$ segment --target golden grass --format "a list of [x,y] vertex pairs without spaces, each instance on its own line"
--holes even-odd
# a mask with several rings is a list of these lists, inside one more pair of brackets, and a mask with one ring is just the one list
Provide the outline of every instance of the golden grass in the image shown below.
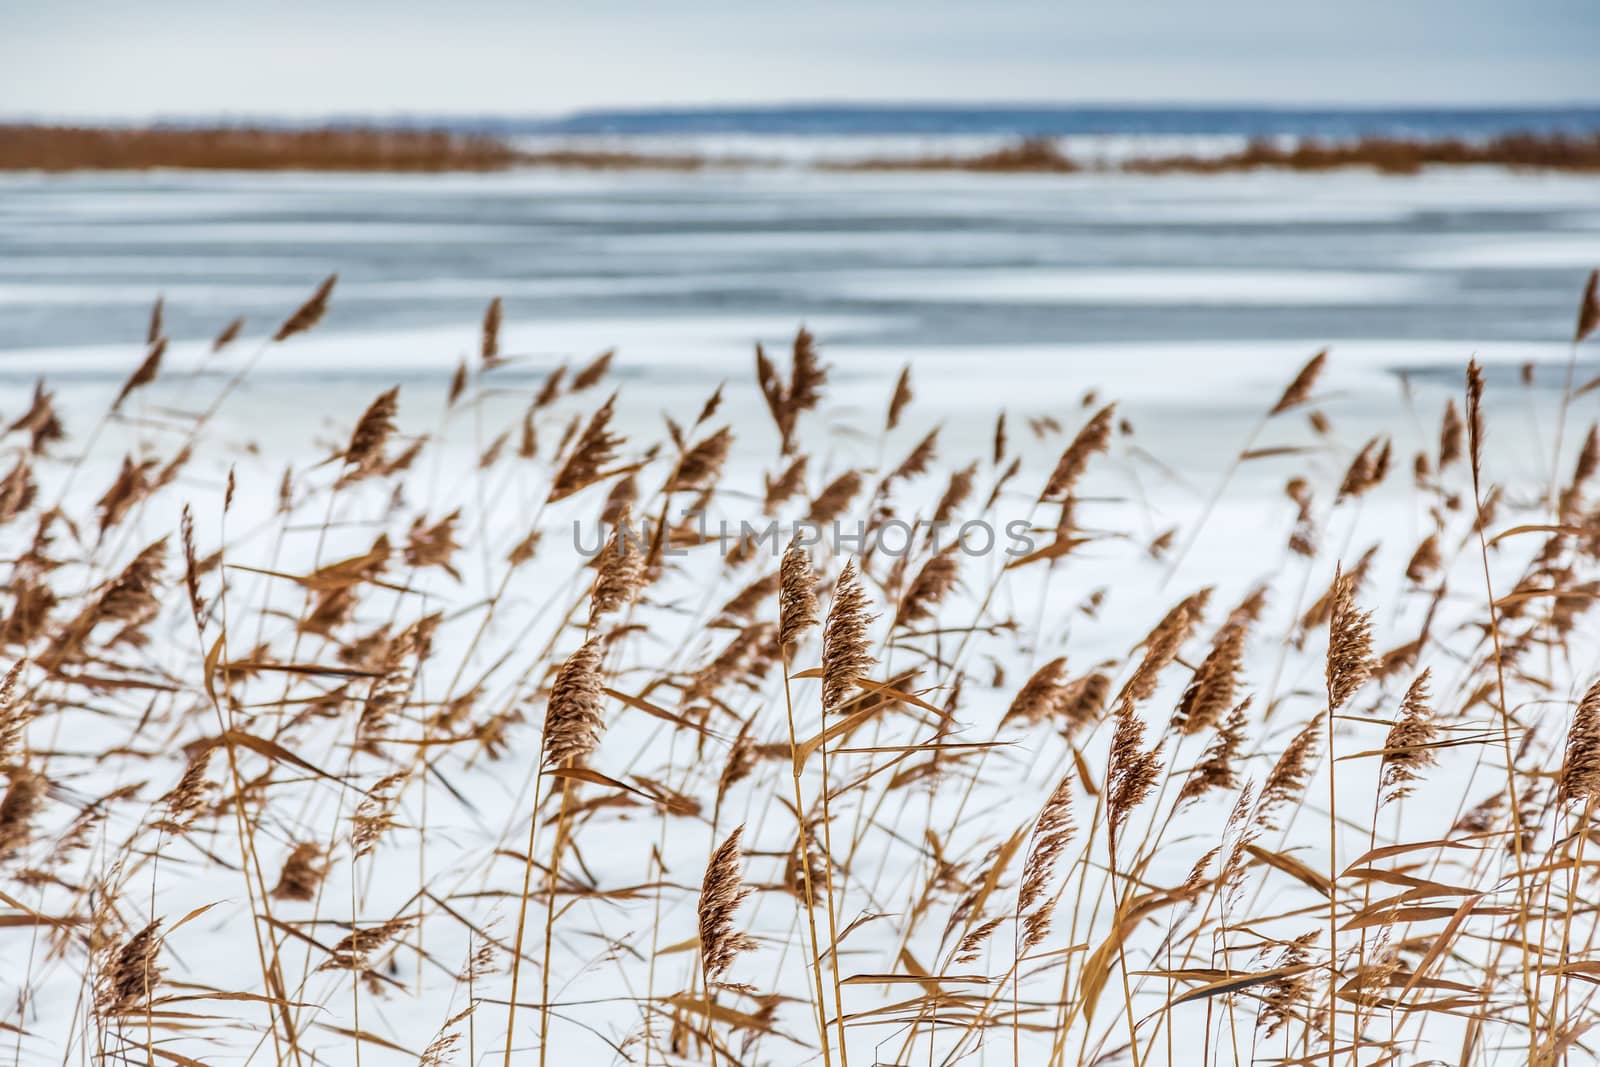
[[1192,173],[1211,174],[1261,170],[1316,172],[1347,168],[1370,168],[1386,174],[1414,174],[1426,167],[1459,166],[1496,166],[1522,170],[1600,172],[1600,134],[1580,135],[1519,133],[1499,136],[1480,142],[1454,138],[1420,139],[1368,136],[1349,141],[1330,142],[1313,139],[1283,142],[1268,139],[1254,140],[1241,150],[1213,155],[1174,154],[1131,158],[1114,164],[1073,159],[1049,138],[1029,138],[1010,146],[964,156],[937,155],[907,158],[881,158],[829,165],[829,169],[853,171],[965,171],[983,173],[1070,173],[1085,170],[1107,170],[1146,174]]
[[1496,166],[1518,169],[1600,172],[1600,134],[1578,135],[1517,133],[1499,136],[1480,142],[1457,139],[1412,139],[1370,136],[1347,142],[1302,141],[1291,146],[1265,140],[1254,141],[1239,151],[1214,157],[1176,156],[1126,162],[1124,169],[1140,173],[1213,173],[1270,169],[1312,172],[1361,166],[1392,174],[1410,174],[1432,166]]
[[[520,167],[686,171],[771,165],[757,158],[574,147],[528,150],[493,136],[424,129],[343,127],[301,130],[258,127],[94,128],[12,124],[0,126],[0,171],[139,170],[157,168],[226,170],[392,171],[397,172],[491,171]],[[965,155],[947,154],[818,162],[819,169],[844,172],[947,171],[1062,174],[1109,170],[1148,174],[1221,173],[1267,169],[1312,172],[1361,166],[1392,174],[1413,174],[1426,167],[1484,165],[1520,169],[1592,172],[1600,169],[1600,135],[1512,133],[1481,141],[1370,136],[1343,142],[1255,140],[1239,151],[1213,155],[1173,154],[1134,158],[1113,164],[1072,158],[1050,137],[1028,137],[1009,145]]]
[[1073,173],[1085,168],[1065,155],[1051,138],[1025,138],[1015,144],[969,155],[935,155],[898,158],[878,158],[852,162],[826,164],[827,169],[846,171],[933,171],[954,170],[999,173]]
[[[11,994],[0,1023],[20,1062],[559,1062],[599,1057],[646,1063],[1165,1063],[1588,1062],[1596,1018],[1593,808],[1600,793],[1600,694],[1587,633],[1600,584],[1600,430],[1548,480],[1491,482],[1493,428],[1521,398],[1468,366],[1459,405],[1356,448],[1334,437],[1317,389],[1333,356],[1319,352],[1269,406],[1233,465],[1286,464],[1289,503],[1256,517],[1284,546],[1253,575],[1210,576],[1241,594],[1219,612],[1210,584],[1154,602],[1101,586],[1113,559],[1157,579],[1177,564],[1166,535],[1150,543],[1129,474],[1144,462],[1134,429],[1089,397],[1071,435],[1040,421],[1031,447],[996,429],[992,454],[942,461],[904,372],[860,434],[892,459],[869,471],[831,467],[829,367],[805,330],[786,359],[758,351],[756,381],[737,400],[772,426],[721,426],[722,388],[645,440],[618,415],[609,355],[531,388],[507,377],[500,302],[489,305],[477,361],[455,375],[432,424],[476,442],[465,464],[413,432],[397,389],[347,413],[326,458],[273,475],[271,458],[224,448],[211,417],[273,348],[315,328],[338,291],[331,278],[248,356],[221,356],[224,380],[165,369],[160,311],[126,382],[82,442],[45,383],[8,427],[0,510],[8,556],[0,635],[10,666],[0,685],[0,940]],[[972,559],[919,535],[912,554],[811,552],[803,541],[710,542],[678,515],[685,502],[741,518],[1004,519],[1020,511],[1045,547],[1024,557]],[[1363,500],[1401,492],[1422,520],[1417,550],[1354,552]],[[604,516],[606,551],[576,564],[554,545],[570,515]],[[1591,281],[1573,331],[1574,354],[1600,321]],[[1257,432],[1292,440],[1307,416],[1314,446],[1255,449]],[[729,458],[759,456],[760,480],[736,485]],[[1405,485],[1393,452],[1416,446]]]
[[0,125],[0,170],[136,170],[159,168],[222,170],[436,171],[502,170],[518,162],[518,153],[495,138],[430,130],[340,128],[301,130],[248,127],[222,128],[113,128]]
[[311,129],[286,129],[262,127],[138,127],[116,128],[0,124],[0,171],[33,170],[52,172],[91,170],[131,171],[157,168],[254,171],[408,172],[495,171],[521,166],[607,170],[692,170],[735,162],[685,154],[648,154],[606,150],[561,149],[526,152],[495,136],[429,129],[338,127]]

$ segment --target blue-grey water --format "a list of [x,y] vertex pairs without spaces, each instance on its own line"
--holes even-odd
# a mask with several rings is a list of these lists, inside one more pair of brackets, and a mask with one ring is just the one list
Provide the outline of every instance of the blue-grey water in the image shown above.
[[768,318],[841,323],[837,338],[862,346],[1026,345],[1134,341],[1421,339],[1477,342],[1558,340],[1569,333],[1577,289],[1600,255],[1600,178],[1463,170],[1397,178],[1364,173],[1146,177],[1107,175],[828,174],[782,168],[688,173],[539,172],[462,176],[147,173],[0,177],[0,352],[139,342],[153,298],[165,296],[167,329],[176,340],[206,338],[237,313],[264,329],[330,271],[342,276],[327,330],[353,333],[472,322],[495,294],[518,322]]
[[[555,118],[487,116],[477,118],[416,116],[408,122],[507,133],[621,134],[635,136],[727,133],[806,136],[1002,134],[1016,136],[1061,136],[1100,134],[1280,136],[1342,138],[1376,135],[1416,137],[1479,137],[1518,132],[1590,133],[1600,128],[1600,105],[1488,107],[1383,106],[1366,108],[1239,105],[1234,106],[989,104],[980,105],[836,103],[758,106],[598,109]],[[353,116],[351,122],[371,121]]]

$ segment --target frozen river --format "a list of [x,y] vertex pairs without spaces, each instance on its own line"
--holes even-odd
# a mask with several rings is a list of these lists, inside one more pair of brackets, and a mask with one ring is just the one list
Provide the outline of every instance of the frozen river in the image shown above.
[[1401,179],[1366,174],[1193,177],[828,174],[780,168],[692,173],[527,173],[444,177],[179,174],[0,178],[0,349],[137,343],[152,297],[163,292],[174,339],[203,338],[239,312],[264,328],[331,270],[344,279],[328,329],[348,333],[471,324],[490,295],[504,295],[510,321],[557,324],[579,321],[745,323],[754,318],[841,322],[826,339],[870,350],[883,346],[1040,345],[1118,342],[1405,339],[1475,342],[1560,340],[1569,327],[1575,277],[1600,259],[1600,179],[1457,170]]
[[[686,174],[523,173],[438,177],[171,174],[0,178],[0,426],[26,410],[35,377],[49,377],[71,437],[40,469],[74,514],[91,516],[126,456],[168,456],[234,369],[261,360],[217,415],[173,490],[134,513],[122,538],[171,536],[190,500],[209,548],[218,499],[239,475],[226,593],[289,660],[300,639],[284,627],[282,573],[361,551],[380,528],[402,535],[398,494],[356,491],[276,519],[276,487],[286,465],[304,488],[327,483],[358,411],[399,381],[401,437],[430,443],[409,484],[415,507],[436,518],[462,507],[462,577],[434,578],[452,613],[438,637],[440,672],[458,661],[493,684],[486,704],[519,700],[527,651],[546,638],[565,655],[573,635],[543,608],[583,594],[564,525],[596,492],[545,513],[541,468],[501,451],[550,368],[616,346],[617,428],[637,449],[662,436],[663,414],[685,423],[724,380],[722,414],[736,437],[716,506],[733,522],[748,517],[773,460],[771,426],[751,373],[754,342],[782,352],[800,322],[814,329],[832,371],[823,407],[805,418],[816,488],[845,468],[877,473],[937,425],[940,472],[977,459],[988,477],[996,413],[1004,408],[1026,483],[984,511],[999,522],[1034,514],[1035,484],[1085,417],[1088,390],[1131,423],[1083,484],[1081,528],[1094,535],[1051,582],[1038,567],[1005,586],[974,643],[961,738],[988,739],[1022,677],[1069,647],[1075,671],[1120,660],[1178,595],[1215,584],[1214,613],[1270,579],[1269,611],[1244,673],[1276,721],[1252,723],[1256,774],[1321,705],[1322,655],[1283,640],[1334,569],[1373,546],[1376,562],[1363,602],[1382,607],[1380,649],[1412,639],[1429,604],[1399,576],[1412,549],[1439,524],[1460,547],[1470,519],[1444,502],[1467,484],[1458,464],[1438,491],[1412,488],[1410,456],[1437,447],[1439,415],[1474,354],[1489,368],[1489,479],[1509,486],[1504,524],[1540,519],[1577,295],[1600,254],[1600,180],[1460,170],[1399,179],[1363,174],[1214,177],[853,175],[778,168]],[[412,802],[357,893],[341,858],[322,918],[409,914],[417,884],[467,902],[484,924],[514,916],[516,869],[501,863],[525,826],[533,732],[517,728],[506,761],[447,761],[448,785]],[[688,891],[647,919],[649,898],[584,903],[571,928],[630,929],[620,964],[558,941],[559,1059],[611,1057],[640,1027],[639,993],[693,987]],[[174,940],[174,975],[256,990],[236,873],[199,863],[140,875],[130,899],[165,917],[228,901]],[[996,761],[969,811],[946,789],[927,817],[975,855],[1032,817],[1065,756],[1052,731],[1034,731]],[[419,971],[414,999],[365,998],[347,1015],[348,980],[310,970],[295,988],[318,1049],[341,1048],[320,1026],[360,1025],[400,1050],[422,1048],[456,1005],[453,979]],[[881,975],[900,968],[897,918],[922,867],[892,806],[884,834],[869,825],[845,914],[881,912],[846,949],[848,970]],[[693,623],[732,593],[685,571],[655,589],[637,647],[672,668],[710,657]],[[18,1058],[55,1057],[75,1033],[80,957],[36,961],[27,946],[30,1000]],[[1429,651],[1442,706],[1454,711],[1477,682],[1473,554],[1453,549],[1462,566]],[[338,840],[351,803],[311,778],[270,812],[274,863],[293,839]],[[759,980],[791,997],[783,1028],[804,1029],[791,908],[769,895],[748,922],[768,940]],[[141,774],[166,786],[179,767],[100,759],[69,735],[48,766],[90,797]],[[642,885],[645,823],[618,817],[589,829],[600,886]],[[1449,788],[1406,810],[1408,834],[1448,833],[1456,805],[1488,791],[1464,748],[1430,779]],[[660,723],[619,712],[600,757],[606,773],[661,772]],[[504,364],[478,375],[458,407],[445,398],[459,360],[478,367],[479,319],[491,296],[505,299]],[[1332,499],[1361,441],[1392,439],[1395,472],[1381,489],[1342,507]],[[171,346],[157,378],[94,429],[142,354],[152,303],[159,293]],[[770,878],[788,843],[777,793],[750,790],[740,809]],[[1282,547],[1295,520],[1283,482],[1304,473],[1316,484],[1321,556],[1303,562]],[[469,636],[530,520],[550,535],[539,561],[519,573],[493,626]],[[260,344],[327,273],[341,274],[326,321],[283,345]],[[1227,810],[1214,806],[1146,871],[1155,884],[1177,884]],[[1326,345],[1333,356],[1311,402],[1252,432],[1307,356]],[[266,1059],[266,1031],[219,1028],[216,1043],[181,1046],[214,1062]],[[688,819],[662,835],[678,882],[697,879],[707,827]],[[1106,937],[1111,916],[1097,905],[1061,918],[1064,959]],[[127,697],[96,699],[114,711],[90,724],[113,744],[129,729],[142,747],[146,711]],[[1152,565],[1143,546],[1195,524],[1210,516],[1181,569]],[[1282,836],[1315,871],[1328,864],[1317,808]],[[292,740],[327,766],[350,758],[329,723],[314,722]],[[897,434],[879,433],[890,388],[909,364],[916,398]],[[1340,772],[1340,814],[1371,802],[1371,760]],[[567,419],[601,401],[592,393],[539,416],[546,463]],[[850,1036],[858,1055],[893,1055],[901,1036],[861,1022]],[[758,739],[779,739],[776,690],[748,693]],[[440,959],[465,947],[459,929],[430,912],[427,948]],[[965,598],[1000,580],[1001,558],[964,560]],[[666,770],[694,784],[720,765],[669,749]],[[1372,721],[1341,723],[1340,758],[1374,746]],[[1574,405],[1564,470],[1600,400],[1592,391]],[[213,357],[209,339],[237,314],[249,318],[241,341]],[[475,1050],[498,1049],[499,1001],[483,1009]],[[1171,1022],[1183,1042],[1214,1024],[1198,1004]],[[1577,691],[1576,670],[1528,693],[1556,704]],[[153,653],[194,670],[187,631]],[[849,988],[852,1010],[891,1002],[869,983]],[[1083,758],[1099,774],[1110,729],[1099,729]],[[777,1043],[752,1062],[814,1062]],[[1077,605],[1107,589],[1114,603],[1099,619]],[[1153,982],[1132,994],[1142,1013],[1165,998]],[[1217,489],[1241,448],[1265,451]],[[1151,1063],[1185,1063],[1147,1033]],[[1418,1053],[1461,1043],[1437,1026]],[[502,662],[477,647],[483,633],[512,650]],[[1347,833],[1341,860],[1381,837]],[[1359,711],[1389,714],[1393,695],[1373,694]],[[660,985],[630,967],[662,955]],[[1158,731],[1176,691],[1149,703]],[[1312,408],[1335,429],[1314,435],[1304,414]],[[34,527],[13,523],[12,556]],[[983,973],[1005,971],[1003,944]]]

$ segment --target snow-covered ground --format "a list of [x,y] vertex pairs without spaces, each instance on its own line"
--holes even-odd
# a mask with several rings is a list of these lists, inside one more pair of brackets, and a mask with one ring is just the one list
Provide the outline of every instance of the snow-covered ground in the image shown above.
[[[1412,490],[1410,456],[1437,448],[1438,416],[1473,355],[1489,369],[1490,479],[1518,487],[1514,505],[1539,507],[1582,267],[1600,260],[1600,180],[1464,172],[1421,175],[999,178],[751,172],[696,175],[521,174],[434,178],[198,175],[0,179],[0,411],[9,425],[45,376],[78,447],[139,360],[148,304],[160,293],[171,344],[158,377],[101,436],[66,496],[69,511],[89,516],[126,452],[170,453],[175,413],[200,408],[243,363],[265,353],[216,418],[188,472],[117,535],[128,550],[176,529],[182,504],[196,508],[202,555],[217,544],[219,494],[230,466],[238,477],[229,562],[289,572],[363,551],[392,518],[387,490],[367,484],[341,495],[324,544],[319,513],[279,526],[276,487],[286,463],[311,487],[333,478],[323,461],[376,393],[400,384],[400,436],[432,439],[405,492],[432,519],[462,507],[460,582],[430,572],[416,586],[454,609],[494,594],[504,555],[535,519],[548,531],[538,564],[518,573],[485,645],[494,652],[576,647],[557,616],[581,594],[569,524],[594,516],[594,494],[542,511],[542,476],[511,463],[472,474],[500,432],[512,433],[548,372],[615,347],[616,429],[637,446],[663,437],[663,414],[686,427],[713,388],[728,383],[720,415],[736,434],[717,514],[737,523],[774,468],[776,445],[753,375],[753,344],[781,356],[801,321],[816,333],[832,375],[823,407],[803,423],[812,491],[851,466],[881,473],[938,425],[940,463],[896,502],[925,510],[950,471],[978,460],[987,494],[996,414],[1003,410],[1025,473],[989,516],[996,526],[1031,516],[1039,483],[1094,405],[1115,400],[1131,425],[1084,483],[1079,525],[1107,535],[1060,565],[999,584],[992,615],[1019,625],[972,642],[960,740],[987,741],[1030,668],[1064,653],[1074,674],[1122,658],[1174,602],[1204,584],[1218,587],[1192,653],[1256,581],[1275,588],[1245,673],[1248,690],[1285,701],[1250,739],[1270,758],[1317,708],[1322,666],[1315,641],[1292,655],[1277,640],[1328,582],[1335,563],[1380,548],[1363,600],[1380,609],[1381,650],[1413,637],[1426,604],[1398,576],[1428,526],[1430,494]],[[345,852],[329,880],[323,920],[407,913],[419,884],[507,937],[521,865],[493,852],[522,849],[537,732],[523,725],[501,761],[447,754],[409,789],[396,832],[351,875]],[[1024,823],[1071,759],[1060,739],[1043,729],[990,756],[1006,788],[891,798],[843,891],[843,922],[871,914],[840,953],[845,974],[904,973],[898,921],[920,888],[922,826],[938,827],[951,854],[970,860]],[[585,875],[605,889],[654,884],[653,845],[669,857],[658,936],[657,994],[694,985],[693,891],[714,840],[745,820],[752,881],[775,881],[794,830],[768,764],[711,825],[679,819],[663,837],[646,809],[592,822],[580,840]],[[561,918],[554,1063],[611,1062],[639,1025],[656,896],[587,900]],[[464,934],[429,905],[424,950],[397,956],[400,990],[352,1001],[348,974],[322,972],[289,992],[307,1019],[366,1030],[415,1053],[462,1002],[452,975],[469,949]],[[206,863],[192,840],[131,883],[168,921],[223,900],[172,937],[169,976],[233,990],[260,986],[237,874]],[[700,666],[723,642],[698,630],[738,585],[715,586],[716,560],[697,558],[665,581],[618,657],[620,690],[644,684],[630,665]],[[97,765],[82,755],[120,742],[142,750],[194,739],[140,726],[138,698],[115,695],[108,716],[70,712],[48,742],[79,801],[148,775],[153,799],[181,774],[182,758]],[[0,991],[10,1003],[21,973],[32,975],[21,1062],[57,1060],[73,1030],[82,953],[44,961],[43,934],[5,932]],[[720,775],[727,737],[701,760],[658,720],[618,707],[595,766],[705,789]],[[791,898],[763,892],[742,915],[763,942],[730,977],[804,998]],[[357,797],[315,780],[287,788],[262,842],[269,879],[292,840],[333,834]],[[238,570],[227,594],[286,659],[299,590]],[[1242,465],[1177,574],[1145,557],[1144,544],[1194,520],[1246,444],[1294,450]],[[494,295],[505,297],[504,367],[475,379],[467,403],[446,413],[445,391],[459,360],[476,365],[479,313]],[[1295,370],[1324,345],[1331,359],[1315,395],[1335,434],[1314,435],[1300,410],[1254,431]],[[170,1046],[205,1062],[269,1061],[260,1006],[226,1006],[251,1024]],[[1227,804],[1195,810],[1143,875],[1172,886],[1211,843]],[[1462,799],[1481,800],[1465,754],[1438,771],[1445,803],[1405,806],[1407,839],[1442,835]],[[1331,505],[1341,474],[1363,441],[1391,434],[1395,472],[1359,504]],[[1324,554],[1306,565],[1283,550],[1295,514],[1282,486],[1295,473],[1313,478]],[[280,347],[262,341],[323,273],[342,272],[326,321]],[[461,692],[452,674],[481,618],[471,611],[448,620],[421,693]],[[538,724],[537,684],[479,655],[464,673],[485,672],[485,705],[524,703]],[[765,743],[783,739],[782,688],[768,685],[732,698]],[[947,617],[966,624],[1005,560],[993,554],[968,561]],[[1076,953],[1101,944],[1110,916],[1090,902],[1049,947]],[[343,770],[349,737],[315,724],[295,741],[320,768]],[[1315,811],[1284,838],[1313,869],[1326,865],[1325,823]],[[851,1052],[896,1063],[904,1033],[862,1021]],[[898,431],[880,432],[894,377],[909,364],[916,397]],[[475,1052],[497,1063],[504,1007],[485,1003],[476,1014]],[[569,416],[599,403],[593,392],[539,415],[539,438],[550,455]],[[1480,611],[1468,552],[1446,612],[1452,626]],[[194,669],[193,628],[175,611],[161,661]],[[1369,760],[1340,781],[1345,808],[1365,820],[1374,769]],[[847,986],[846,1011],[866,1011],[920,987]],[[410,595],[374,593],[366,621],[420,614]],[[1188,673],[1173,670],[1148,707],[1157,734]],[[1003,933],[983,960],[950,973],[1004,974],[1011,944]],[[236,313],[250,316],[242,340],[213,357],[209,337]],[[756,1063],[820,1062],[780,1039],[766,1039]],[[1590,392],[1570,416],[1565,468],[1600,397]],[[350,1062],[347,1039],[308,1027],[326,1062]],[[1108,996],[1089,1043],[1116,1047],[1114,997]],[[1435,688],[1445,706],[1472,680],[1436,667]],[[805,1009],[794,1001],[779,1010],[780,1031],[805,1034]],[[808,730],[818,725],[815,682],[795,686]],[[1206,1026],[1199,1006],[1173,1016],[1187,1040]],[[1079,740],[1098,774],[1109,730]],[[911,940],[926,966],[942,914]],[[991,1037],[983,1062],[1010,1062],[1007,1035]],[[1364,712],[1392,715],[1395,693],[1373,691]],[[362,1062],[405,1062],[405,1056],[368,1043]],[[1166,985],[1149,983],[1140,1014],[1159,1008]],[[918,652],[885,648],[884,676]],[[113,845],[134,830],[137,812],[107,829]],[[1093,619],[1078,609],[1099,588],[1110,596]],[[1200,750],[1193,739],[1169,756],[1186,767]],[[1028,1035],[1024,1062],[1045,1062],[1038,1036]],[[33,531],[7,528],[8,559]],[[1353,830],[1340,848],[1346,861],[1367,843]],[[309,905],[283,904],[280,918],[307,919]],[[527,1049],[536,1012],[525,1010],[518,1028]],[[1512,548],[1497,566],[1513,572],[1527,553]],[[852,796],[840,828],[865,810]],[[1164,1038],[1145,1062],[1168,1063]],[[298,979],[301,945],[284,949]],[[1551,685],[1583,684],[1575,668]]]

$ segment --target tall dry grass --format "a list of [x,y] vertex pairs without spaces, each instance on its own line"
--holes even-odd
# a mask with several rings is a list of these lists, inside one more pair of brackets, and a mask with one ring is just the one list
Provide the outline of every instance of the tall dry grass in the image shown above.
[[[1319,405],[1324,353],[1290,379],[1234,462],[1296,468],[1278,513],[1255,516],[1283,545],[1258,574],[1192,576],[1163,602],[1121,597],[1098,579],[1113,552],[1159,579],[1173,568],[1175,530],[1152,537],[1116,493],[1141,447],[1114,407],[1089,397],[1070,434],[1039,419],[1033,449],[1012,441],[1001,418],[985,455],[942,457],[907,370],[884,398],[888,417],[856,428],[888,458],[874,469],[836,469],[828,459],[830,368],[805,330],[785,358],[758,351],[756,385],[738,392],[770,425],[737,430],[768,452],[759,483],[736,484],[721,387],[646,440],[619,416],[610,355],[524,383],[492,302],[475,361],[455,374],[424,436],[396,388],[343,413],[323,458],[268,475],[275,457],[227,449],[214,417],[262,357],[319,326],[338,290],[332,278],[245,353],[235,324],[201,373],[168,369],[160,305],[129,376],[97,419],[61,411],[46,381],[7,423],[0,501],[8,573],[0,635],[9,664],[0,687],[0,926],[6,1005],[0,1028],[16,1062],[500,1062],[1205,1064],[1591,1062],[1596,990],[1594,805],[1600,796],[1600,692],[1589,634],[1600,578],[1600,432],[1538,484],[1490,481],[1517,397],[1469,366],[1458,398],[1428,415],[1414,459],[1400,461],[1407,426],[1360,446],[1338,441]],[[743,519],[900,521],[1025,515],[1040,547],[1016,557],[966,556],[919,533],[910,554],[825,552],[784,536],[716,543],[681,516],[684,503]],[[1407,479],[1420,543],[1361,552],[1352,544],[1364,500]],[[601,528],[603,552],[579,562],[559,543],[573,515]],[[1573,330],[1574,353],[1600,323],[1593,278]],[[1258,433],[1288,441],[1307,418],[1315,446],[1256,446]],[[452,432],[475,442],[468,463],[442,448]],[[1577,384],[1560,401],[1576,415],[1595,383]]]
[[0,126],[0,170],[138,170],[156,167],[219,170],[446,171],[500,170],[516,163],[518,154],[498,138],[436,130],[359,128],[281,129],[248,126],[209,128],[163,127],[109,128],[11,124]]
[[1051,138],[1024,138],[1012,145],[966,155],[933,155],[904,158],[878,158],[833,165],[832,169],[876,171],[950,170],[1011,173],[1070,173],[1085,170],[1114,170],[1145,174],[1191,173],[1207,174],[1262,170],[1317,172],[1345,168],[1370,168],[1386,174],[1414,174],[1427,167],[1462,166],[1496,166],[1516,169],[1591,172],[1600,169],[1600,134],[1509,133],[1477,141],[1454,138],[1412,138],[1370,135],[1343,141],[1309,139],[1255,139],[1237,150],[1210,155],[1178,153],[1134,157],[1111,164],[1073,157]]
[[[673,170],[772,166],[778,161],[751,156],[636,151],[620,147],[524,148],[497,136],[430,129],[349,126],[309,129],[258,127],[80,127],[0,123],[0,171],[142,170],[147,169],[369,171],[417,172],[494,171],[517,167],[551,167],[590,170]],[[1526,132],[1483,139],[1365,136],[1345,141],[1256,139],[1238,150],[1211,155],[1176,153],[1142,156],[1115,162],[1073,156],[1050,137],[1024,137],[1011,144],[972,153],[820,161],[815,165],[827,171],[947,171],[1066,174],[1087,171],[1211,174],[1265,169],[1313,172],[1364,166],[1387,174],[1414,174],[1426,167],[1485,166],[1587,173],[1600,170],[1600,135]]]

